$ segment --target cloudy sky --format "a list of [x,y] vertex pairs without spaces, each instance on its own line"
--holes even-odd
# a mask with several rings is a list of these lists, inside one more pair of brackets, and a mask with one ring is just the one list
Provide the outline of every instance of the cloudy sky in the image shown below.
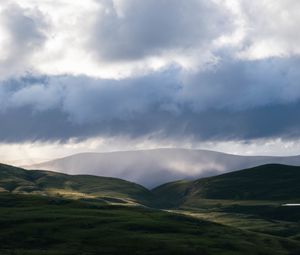
[[0,0],[0,151],[3,162],[28,162],[54,158],[84,151],[106,151],[140,149],[163,147],[204,148],[240,154],[289,155],[300,154],[300,41],[299,26],[300,1],[296,0],[160,0]]

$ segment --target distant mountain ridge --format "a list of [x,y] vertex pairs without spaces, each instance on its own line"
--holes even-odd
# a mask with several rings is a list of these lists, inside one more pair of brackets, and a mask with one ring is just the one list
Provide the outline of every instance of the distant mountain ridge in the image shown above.
[[266,164],[282,164],[300,166],[300,156],[290,156],[286,157],[270,156],[245,156],[235,155],[212,151],[204,150],[176,149],[154,149],[152,150],[128,151],[101,153],[82,153],[38,164],[27,166],[24,168],[31,169],[43,169],[71,174],[88,174],[100,176],[107,176],[119,178],[138,183],[149,188],[152,188],[164,183],[182,179],[188,180],[216,175],[236,170],[248,168]]

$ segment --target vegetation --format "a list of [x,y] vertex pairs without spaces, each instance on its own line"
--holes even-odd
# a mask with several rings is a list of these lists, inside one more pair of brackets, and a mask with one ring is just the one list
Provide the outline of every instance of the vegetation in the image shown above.
[[213,177],[200,179],[195,181],[185,182],[181,181],[165,184],[153,190],[153,193],[160,198],[160,204],[170,206],[170,205],[179,206],[189,202],[202,199],[227,200],[268,200],[282,202],[296,202],[300,201],[300,167],[274,164],[270,164],[233,172]]
[[153,196],[150,191],[138,184],[115,178],[91,176],[89,175],[69,175],[55,172],[34,170],[30,171],[6,165],[0,164],[0,190],[10,192],[17,194],[37,194],[51,196],[60,196],[75,199],[98,199],[105,201],[131,204],[140,203],[147,205],[152,202]]
[[166,184],[150,191],[139,185],[119,179],[81,175],[75,176],[45,171],[29,171],[5,165],[0,165],[0,245],[0,254],[36,254],[40,255],[69,254],[226,254],[273,254],[300,254],[300,207],[283,207],[282,203],[299,201],[300,168],[278,165],[268,165],[195,181],[182,181]]
[[0,254],[252,254],[296,254],[300,249],[300,244],[295,241],[284,238],[273,237],[269,235],[255,234],[235,228],[173,213],[139,207],[129,207],[108,205],[70,200],[28,195],[14,195],[5,193],[0,196],[1,205],[0,216],[1,231],[0,236]]

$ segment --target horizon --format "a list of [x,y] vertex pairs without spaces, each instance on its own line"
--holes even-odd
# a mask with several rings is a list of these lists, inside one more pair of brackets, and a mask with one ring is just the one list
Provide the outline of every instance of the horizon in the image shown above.
[[0,254],[85,254],[160,255],[165,254],[210,255],[221,254],[251,255],[300,254],[300,33],[300,0],[78,0],[0,0]]
[[192,148],[188,148],[178,147],[179,148],[171,147],[159,147],[155,148],[143,149],[123,150],[101,151],[85,151],[79,152],[72,154],[68,154],[57,157],[45,159],[39,158],[34,158],[30,157],[21,159],[15,158],[12,160],[2,160],[0,163],[5,164],[11,165],[19,167],[25,167],[38,164],[61,159],[67,158],[78,155],[85,154],[104,154],[123,153],[130,152],[134,153],[135,152],[149,151],[164,150],[179,150],[198,151],[202,151],[213,152],[230,155],[236,156],[251,157],[275,157],[273,158],[280,157],[295,157],[300,156],[300,154],[285,155],[277,154],[269,154],[271,155],[263,154],[245,154],[231,153],[223,151],[219,151],[211,149]]
[[51,2],[34,0],[3,0],[0,5],[0,119],[0,152],[2,161],[27,163],[54,159],[82,152],[100,152],[150,149],[165,147],[173,148],[204,149],[239,155],[253,155],[284,156],[300,154],[300,123],[297,117],[300,106],[300,92],[298,83],[300,75],[299,38],[294,35],[297,30],[297,22],[289,22],[298,19],[299,2],[291,0],[288,4],[283,1],[252,1],[248,4],[244,1],[192,0],[186,4],[179,0],[167,0],[160,3],[132,0],[83,1],[56,0]]

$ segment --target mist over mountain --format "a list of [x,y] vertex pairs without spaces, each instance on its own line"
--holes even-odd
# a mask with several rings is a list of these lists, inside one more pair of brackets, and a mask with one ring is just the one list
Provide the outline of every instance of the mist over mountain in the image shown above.
[[178,149],[155,149],[151,150],[129,151],[102,153],[82,153],[34,165],[26,166],[27,169],[43,169],[71,174],[90,174],[100,176],[104,176],[115,177],[138,183],[146,187],[151,188],[167,182],[183,179],[192,179],[210,176],[265,164],[278,163],[276,164],[300,165],[300,156],[279,157],[269,156],[242,156],[204,150]]

